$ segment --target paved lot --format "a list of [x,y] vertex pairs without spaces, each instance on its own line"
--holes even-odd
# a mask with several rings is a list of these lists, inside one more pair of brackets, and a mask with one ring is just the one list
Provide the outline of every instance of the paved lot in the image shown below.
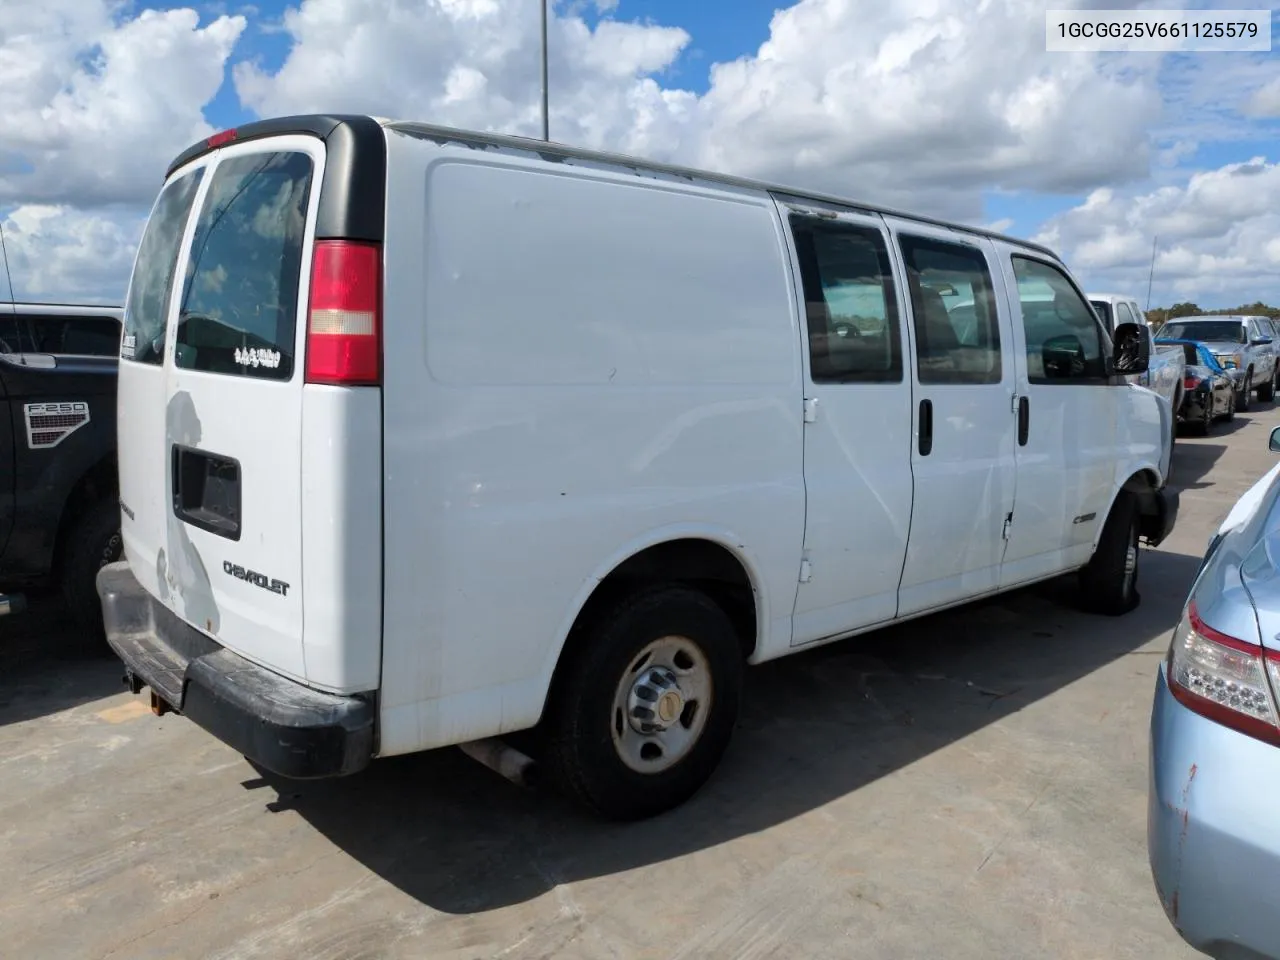
[[37,957],[118,958],[842,957],[873,958],[1190,957],[1156,903],[1145,855],[1146,731],[1153,676],[1212,525],[1273,461],[1265,441],[1280,412],[1266,404],[1207,438],[1179,440],[1173,481],[1184,490],[1179,528],[1161,549],[1143,552],[1140,610],[1119,620],[1086,616],[1070,607],[1071,582],[1054,583],[751,671],[747,714],[725,766],[709,788],[673,815],[626,828],[585,822],[553,796],[520,790],[454,751],[382,762],[357,779],[321,784],[274,783],[182,718],[157,718],[122,689],[113,659],[80,651],[49,610],[0,624],[0,877],[0,953]]

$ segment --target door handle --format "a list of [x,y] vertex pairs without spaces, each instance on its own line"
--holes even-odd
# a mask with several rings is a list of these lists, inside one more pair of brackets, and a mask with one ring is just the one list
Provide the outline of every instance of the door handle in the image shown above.
[[1028,443],[1029,429],[1029,399],[1025,396],[1020,396],[1018,402],[1018,442],[1019,446],[1024,446]]
[[919,415],[918,448],[920,456],[928,456],[932,450],[933,432],[933,409],[931,399],[920,400]]

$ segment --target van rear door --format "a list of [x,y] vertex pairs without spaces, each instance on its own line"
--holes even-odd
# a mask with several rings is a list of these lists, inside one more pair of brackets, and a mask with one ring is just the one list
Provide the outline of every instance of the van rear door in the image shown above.
[[120,374],[121,487],[126,552],[138,580],[181,618],[247,658],[297,679],[307,678],[303,653],[302,524],[303,313],[306,309],[316,209],[325,159],[324,142],[311,136],[281,136],[226,146],[175,172],[161,194],[141,245],[130,292]]

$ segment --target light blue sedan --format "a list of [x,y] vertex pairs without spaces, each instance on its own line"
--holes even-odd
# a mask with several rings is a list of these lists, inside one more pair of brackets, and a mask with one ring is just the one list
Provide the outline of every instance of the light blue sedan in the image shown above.
[[[1280,711],[1276,694],[1280,693],[1280,468],[1278,464],[1241,497],[1212,539],[1158,674],[1151,722],[1148,848],[1153,879],[1167,915],[1183,938],[1194,947],[1217,958],[1280,958]],[[1270,435],[1270,450],[1280,452],[1280,427]]]

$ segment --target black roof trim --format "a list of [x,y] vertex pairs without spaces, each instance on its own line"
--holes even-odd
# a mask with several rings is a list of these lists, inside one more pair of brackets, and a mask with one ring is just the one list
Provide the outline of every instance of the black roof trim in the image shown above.
[[478,148],[496,147],[525,152],[547,161],[579,160],[622,168],[638,173],[642,171],[772,194],[779,202],[793,204],[816,203],[855,213],[875,213],[1006,242],[1047,255],[1059,263],[1065,263],[1057,252],[1039,243],[979,227],[921,215],[850,198],[802,189],[786,185],[702,170],[628,156],[517,136],[478,132],[417,122],[392,121],[387,123],[387,129],[417,138],[430,140],[442,145],[451,142]]
[[386,141],[382,125],[370,116],[336,114],[290,116],[252,122],[235,128],[225,140],[219,135],[192,145],[171,163],[166,172],[166,179],[179,168],[220,147],[268,137],[288,135],[312,135],[326,142],[326,159],[315,235],[317,239],[346,239],[382,242],[385,230]]

